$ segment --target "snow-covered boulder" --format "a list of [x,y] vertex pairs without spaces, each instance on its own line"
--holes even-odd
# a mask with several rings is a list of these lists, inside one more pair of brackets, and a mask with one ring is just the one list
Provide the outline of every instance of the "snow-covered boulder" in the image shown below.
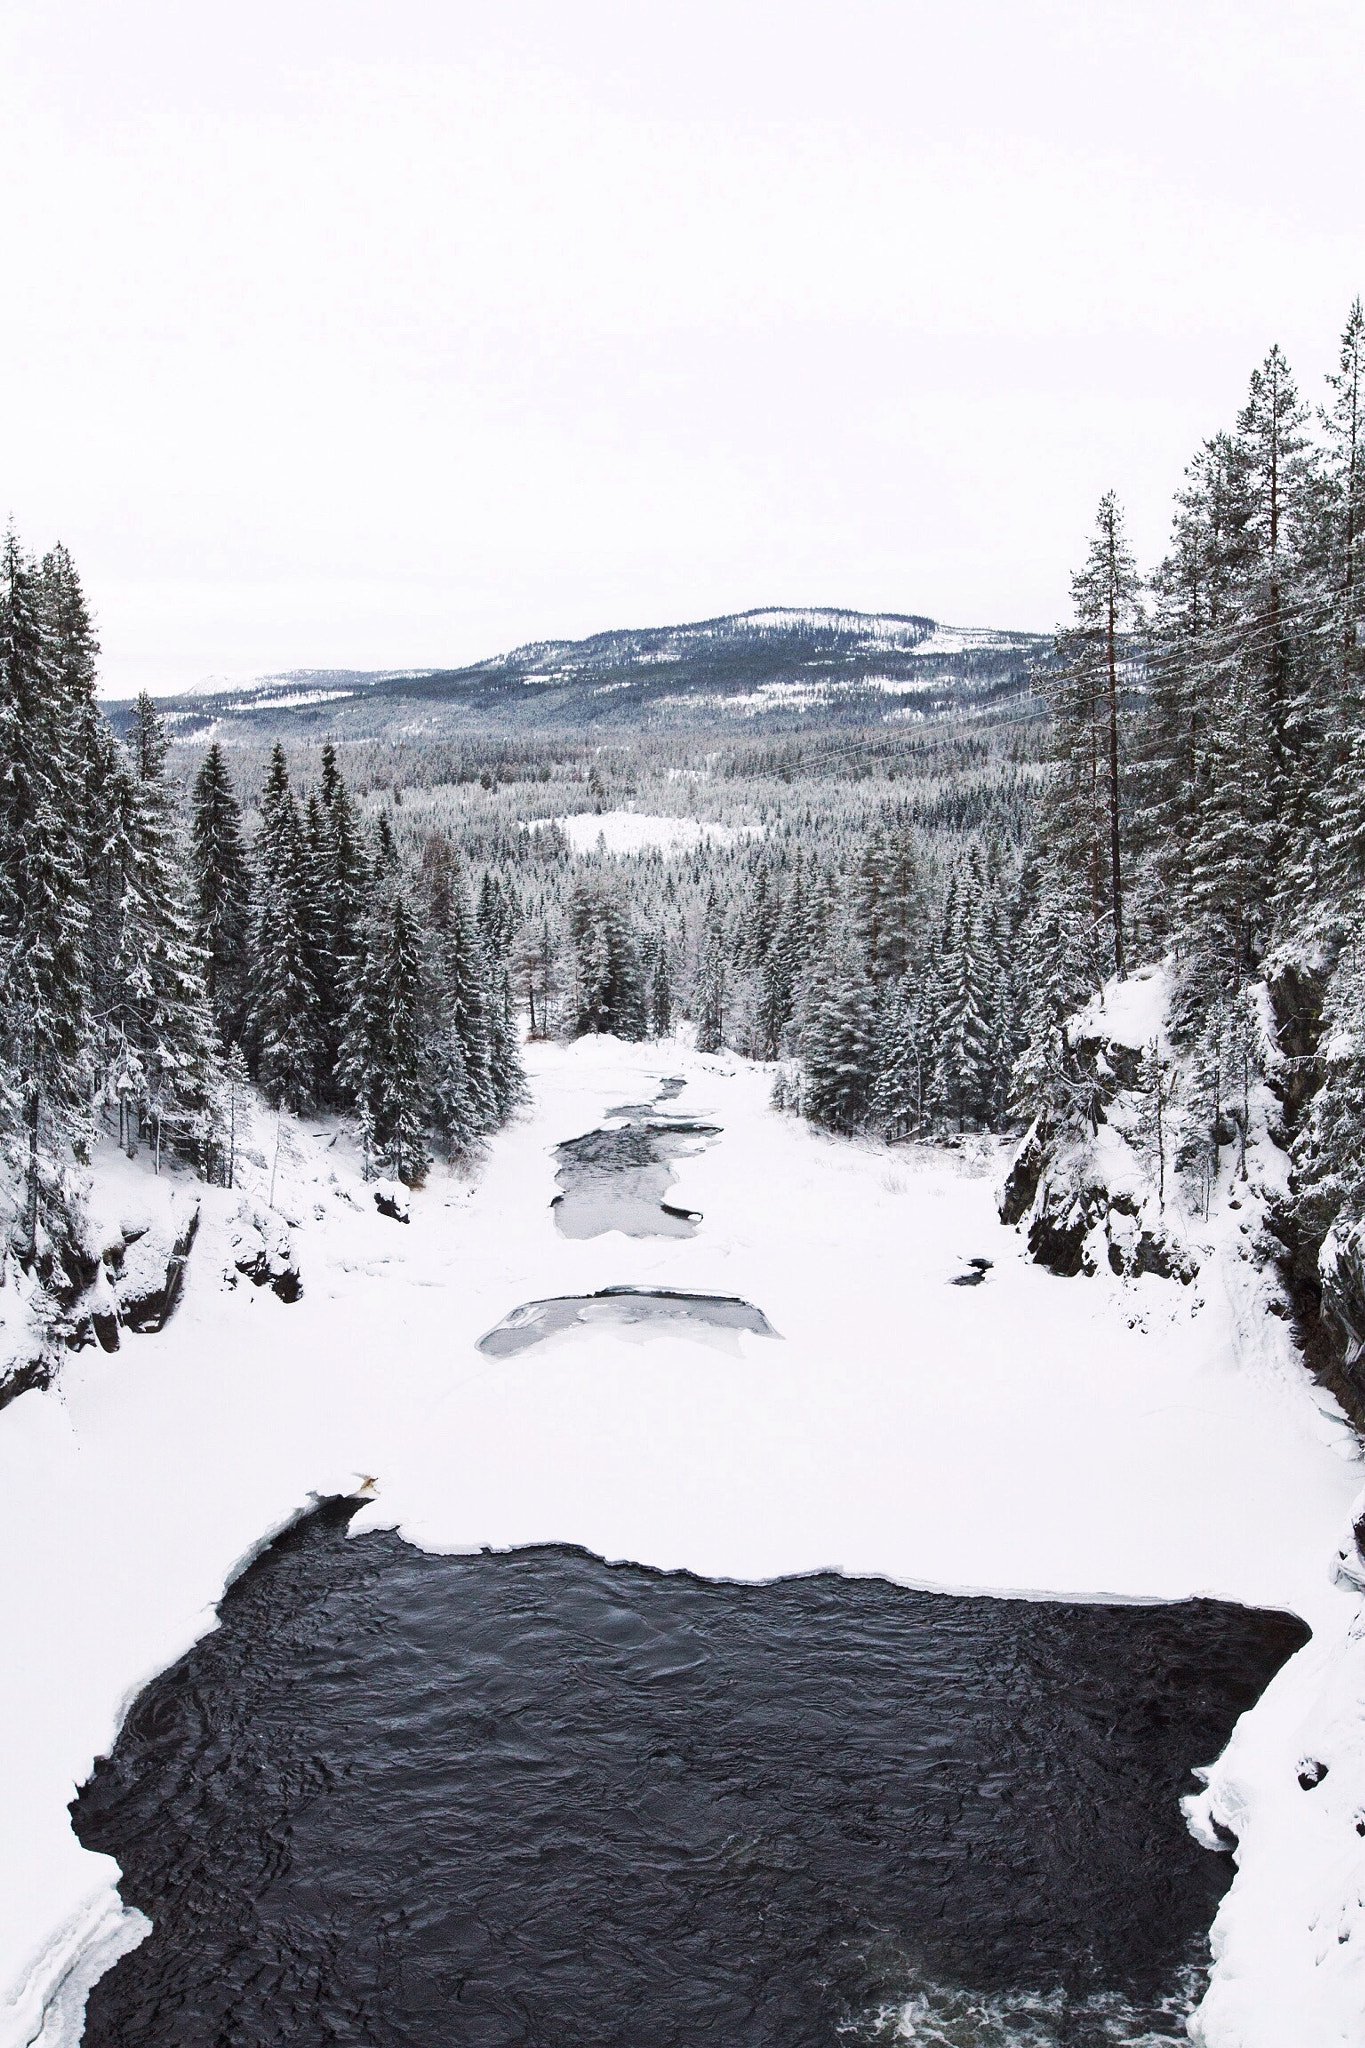
[[5,1248],[0,1250],[0,1408],[25,1391],[48,1384],[54,1365],[54,1354],[47,1326],[51,1302],[35,1276],[26,1274]]
[[140,1213],[124,1214],[115,1232],[100,1246],[102,1275],[98,1275],[83,1305],[94,1332],[106,1348],[114,1348],[108,1337],[110,1307],[119,1324],[135,1331],[159,1331],[173,1314],[182,1290],[185,1270],[199,1224],[199,1201],[174,1194],[169,1201],[152,1204]]
[[243,1198],[231,1230],[231,1264],[224,1274],[228,1284],[233,1286],[240,1275],[258,1286],[269,1286],[282,1301],[296,1302],[302,1294],[302,1283],[290,1231],[276,1211],[250,1198]]
[[372,1190],[377,1210],[381,1215],[406,1224],[410,1222],[410,1191],[401,1183],[387,1178],[374,1182]]

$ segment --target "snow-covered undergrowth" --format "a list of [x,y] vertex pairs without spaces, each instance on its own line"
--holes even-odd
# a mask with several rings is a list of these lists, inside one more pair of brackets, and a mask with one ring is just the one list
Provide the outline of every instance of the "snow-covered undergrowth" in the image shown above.
[[[143,1929],[118,1903],[116,1865],[76,1843],[65,1808],[139,1689],[211,1626],[224,1584],[316,1494],[372,1490],[353,1528],[392,1526],[432,1550],[568,1541],[612,1558],[750,1580],[829,1567],[931,1587],[1159,1599],[1204,1594],[1297,1611],[1316,1633],[1247,1720],[1209,1788],[1215,1814],[1241,1830],[1243,1868],[1220,1918],[1221,1963],[1206,2011],[1208,2042],[1259,2048],[1358,2040],[1360,1938],[1307,1930],[1336,1895],[1358,1837],[1330,1833],[1364,1751],[1349,1715],[1358,1594],[1331,1574],[1361,1479],[1354,1437],[1299,1364],[1253,1264],[1215,1250],[1190,1286],[1154,1276],[1063,1281],[1042,1270],[994,1212],[1002,1151],[985,1139],[949,1151],[831,1140],[768,1107],[771,1070],[682,1048],[591,1039],[529,1049],[533,1108],[498,1138],[476,1182],[436,1172],[401,1220],[381,1215],[334,1130],[261,1124],[246,1167],[247,1197],[195,1187],[203,1212],[180,1306],[165,1330],[71,1355],[53,1389],[22,1394],[0,1417],[4,1680],[0,1720],[0,2045],[74,2041],[86,1983]],[[669,1108],[708,1116],[723,1134],[678,1167],[674,1199],[704,1217],[695,1238],[568,1240],[553,1227],[554,1148],[677,1072],[688,1085]],[[638,1325],[580,1327],[508,1359],[480,1354],[476,1340],[521,1301],[624,1283],[741,1294],[768,1316],[781,1341],[726,1331],[723,1347]],[[283,1232],[304,1291],[286,1301],[250,1265]],[[147,1171],[113,1156],[96,1166],[120,1203]],[[1327,1780],[1305,1795],[1295,1773],[1308,1750],[1330,1765]],[[953,1286],[975,1259],[992,1261],[981,1285]]]

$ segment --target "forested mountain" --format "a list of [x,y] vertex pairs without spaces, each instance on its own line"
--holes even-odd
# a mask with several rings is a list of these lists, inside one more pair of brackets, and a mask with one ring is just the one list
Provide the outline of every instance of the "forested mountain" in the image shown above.
[[[1029,666],[1045,644],[1037,635],[946,628],[927,618],[771,608],[678,627],[604,633],[586,640],[535,643],[465,668],[397,673],[298,671],[233,690],[202,690],[163,701],[160,709],[179,738],[214,731],[218,737],[306,736],[326,732],[350,739],[402,733],[405,737],[541,729],[685,729],[736,717],[778,730],[808,720],[834,724],[930,717],[954,708],[975,712],[1027,698]],[[109,707],[116,724],[130,714],[129,705]]]

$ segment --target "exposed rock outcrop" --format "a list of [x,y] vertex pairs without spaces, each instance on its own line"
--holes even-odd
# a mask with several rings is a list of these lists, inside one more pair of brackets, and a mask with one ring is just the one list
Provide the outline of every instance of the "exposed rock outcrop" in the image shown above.
[[[1118,1134],[1106,1131],[1102,1141],[1075,1139],[1035,1163],[1039,1138],[1021,1173],[1012,1168],[999,1204],[1002,1221],[1024,1223],[1032,1258],[1060,1276],[1093,1275],[1103,1267],[1128,1278],[1151,1274],[1189,1284],[1198,1273],[1198,1262],[1163,1215],[1155,1193],[1142,1187],[1139,1164]],[[1031,1180],[1034,1194],[1026,1209],[1018,1207]],[[1021,1158],[1030,1145],[1026,1138]]]
[[1127,1277],[1152,1274],[1190,1284],[1199,1264],[1163,1207],[1147,1164],[1135,1148],[1144,1083],[1144,1038],[1159,1026],[1159,983],[1149,989],[1129,990],[1147,1001],[1133,1003],[1127,1032],[1113,1028],[1101,1004],[1092,1005],[1068,1023],[1061,1047],[1066,1092],[1072,1106],[1070,1125],[1058,1129],[1044,1114],[1037,1117],[1018,1148],[1001,1189],[998,1206],[1002,1223],[1024,1228],[1033,1260],[1060,1276],[1093,1275],[1103,1268]]
[[[102,1261],[118,1324],[139,1332],[161,1330],[173,1313],[182,1292],[185,1269],[199,1225],[199,1204],[195,1200],[183,1214],[122,1224],[120,1237],[103,1248]],[[88,1310],[92,1327],[106,1349],[114,1348],[94,1320],[100,1315],[107,1331],[109,1310],[98,1294],[92,1294]]]
[[268,1286],[283,1301],[292,1303],[302,1296],[302,1282],[290,1232],[283,1219],[273,1210],[248,1198],[242,1201],[233,1228],[231,1242],[232,1263],[224,1275],[230,1285],[235,1285],[239,1275],[257,1286]]

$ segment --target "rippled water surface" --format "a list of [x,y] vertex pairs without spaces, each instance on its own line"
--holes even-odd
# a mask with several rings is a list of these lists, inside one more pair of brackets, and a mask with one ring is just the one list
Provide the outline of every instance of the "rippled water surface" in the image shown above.
[[349,1506],[331,1503],[280,1540],[224,1598],[221,1627],[145,1693],[73,1811],[81,1840],[120,1858],[125,1899],[150,1913],[156,1928],[91,1994],[86,2041],[99,2048],[226,2048],[351,2043],[378,2048],[572,2048],[829,2047],[843,2039],[1084,2044],[1184,2036],[1171,2011],[1232,1870],[1186,1836],[1175,1802],[1305,1632],[1290,1618],[1204,1602],[1152,1608],[962,1599],[825,1576],[750,1588],[614,1566],[564,1548],[458,1558],[423,1555],[388,1534],[346,1539]]

